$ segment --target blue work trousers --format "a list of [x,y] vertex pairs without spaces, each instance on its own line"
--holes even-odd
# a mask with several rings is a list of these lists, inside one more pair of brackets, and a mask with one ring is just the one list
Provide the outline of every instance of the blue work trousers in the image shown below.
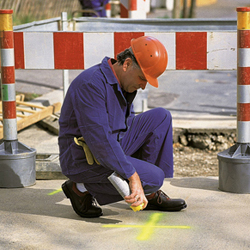
[[[145,194],[149,194],[158,190],[162,185],[165,177],[173,177],[173,163],[172,118],[170,112],[162,108],[156,108],[140,114],[135,117],[130,127],[124,137],[120,140],[120,144],[127,158],[132,164],[140,177]],[[104,205],[122,200],[122,198],[107,178],[112,172],[112,171],[99,165],[98,167],[93,168],[92,175],[93,176],[92,181],[90,175],[87,182],[85,179],[86,172],[75,175],[67,176],[73,181],[79,183],[83,182],[87,189],[96,199],[100,205]]]

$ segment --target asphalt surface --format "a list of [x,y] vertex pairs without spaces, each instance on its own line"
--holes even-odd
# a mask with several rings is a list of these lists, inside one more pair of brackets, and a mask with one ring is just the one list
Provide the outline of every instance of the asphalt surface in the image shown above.
[[[180,212],[143,211],[135,213],[123,202],[103,206],[103,216],[95,219],[85,219],[78,216],[74,213],[69,201],[60,190],[63,179],[37,180],[35,185],[23,188],[0,188],[0,249],[26,249],[60,249],[153,249],[157,248],[166,249],[230,249],[250,249],[249,229],[250,223],[250,195],[225,192],[218,189],[219,185],[218,177],[200,177],[166,179],[162,188],[170,197],[185,199],[188,205],[186,209]],[[149,87],[148,107],[162,106],[169,109],[173,116],[173,123],[175,128],[195,127],[204,128],[236,128],[236,72],[182,72],[166,72],[160,79],[160,88],[156,90]],[[36,93],[43,95],[34,101],[49,104],[63,100],[62,81],[62,71],[53,70],[47,71],[27,70],[23,71],[17,70],[16,75],[16,90],[25,93]],[[18,132],[18,140],[28,146],[36,148],[37,152],[43,154],[58,154],[57,136],[35,125]],[[250,1],[218,1],[220,10],[230,9],[227,15],[231,17],[235,15],[233,4],[240,5]],[[203,12],[213,18],[218,9],[209,7],[209,11]],[[70,71],[71,80],[81,71]]]

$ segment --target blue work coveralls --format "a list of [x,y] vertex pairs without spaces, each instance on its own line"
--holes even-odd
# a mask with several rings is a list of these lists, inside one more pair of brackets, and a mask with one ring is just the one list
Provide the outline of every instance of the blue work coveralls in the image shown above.
[[[106,17],[106,11],[105,7],[109,0],[79,0],[79,1],[81,5],[83,10],[93,10],[97,12],[100,17]],[[96,17],[96,15],[92,13],[83,13],[83,16],[92,16]]]
[[[173,176],[172,120],[170,112],[162,108],[156,108],[135,116],[132,103],[136,94],[136,91],[132,93],[123,93],[117,78],[108,62],[109,58],[105,57],[101,63],[83,71],[80,75],[75,78],[69,87],[62,106],[59,122],[60,126],[59,138],[60,162],[63,174],[73,181],[79,183],[83,183],[87,189],[96,199],[100,205],[106,204],[122,200],[122,198],[107,178],[114,171],[121,175],[123,178],[127,179],[137,171],[140,178],[146,195],[156,191],[162,186],[164,178]],[[89,165],[86,160],[85,154],[81,146],[76,145],[74,141],[74,137],[83,137],[89,148],[100,164]]]

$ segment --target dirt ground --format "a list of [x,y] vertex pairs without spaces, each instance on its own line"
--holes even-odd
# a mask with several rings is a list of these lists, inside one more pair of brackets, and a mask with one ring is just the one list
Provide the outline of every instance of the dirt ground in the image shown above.
[[215,151],[203,150],[195,148],[183,146],[175,142],[174,147],[174,177],[183,177],[206,176],[218,176],[218,162],[217,155],[219,152]]

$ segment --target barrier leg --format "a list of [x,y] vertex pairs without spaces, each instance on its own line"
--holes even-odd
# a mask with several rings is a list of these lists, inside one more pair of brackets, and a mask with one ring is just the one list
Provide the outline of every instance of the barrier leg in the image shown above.
[[35,184],[36,177],[35,174],[35,160],[36,150],[28,147],[18,141],[17,136],[16,104],[15,89],[15,78],[14,55],[13,27],[12,20],[12,16],[13,10],[0,10],[0,25],[1,39],[0,43],[1,55],[1,92],[2,104],[3,126],[3,139],[0,143],[0,187],[20,187],[29,186]]
[[237,56],[237,129],[237,143],[230,148],[218,154],[219,164],[219,189],[225,191],[237,193],[250,193],[250,7],[244,7],[242,8],[237,8],[237,40],[238,38],[237,47],[238,51]]

